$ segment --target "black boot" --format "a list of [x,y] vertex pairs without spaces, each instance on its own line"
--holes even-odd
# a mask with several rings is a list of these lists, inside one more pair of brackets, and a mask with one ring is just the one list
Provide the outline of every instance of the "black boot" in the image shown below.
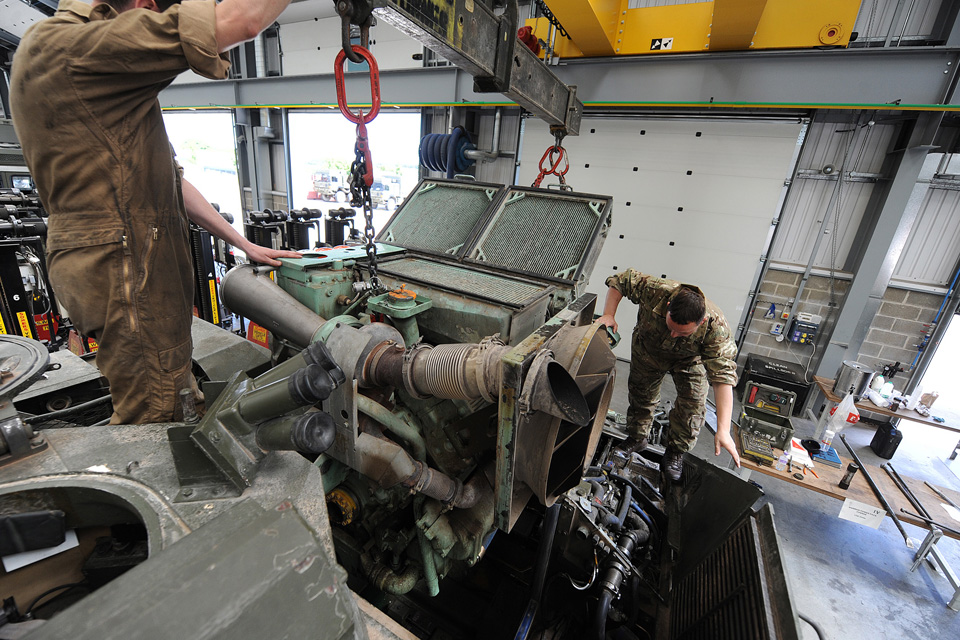
[[676,450],[668,449],[665,453],[661,462],[661,472],[674,482],[679,482],[682,474],[683,466],[683,457],[684,453]]
[[648,437],[645,436],[638,438],[631,436],[622,442],[617,448],[624,452],[627,456],[644,451],[647,447],[649,443]]

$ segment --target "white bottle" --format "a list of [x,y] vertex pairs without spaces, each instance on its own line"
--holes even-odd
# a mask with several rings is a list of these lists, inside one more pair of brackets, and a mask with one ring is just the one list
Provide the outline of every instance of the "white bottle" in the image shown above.
[[893,394],[894,386],[893,382],[885,382],[881,388],[879,392],[881,396],[885,398],[889,398]]
[[908,399],[906,406],[907,410],[914,410],[919,401],[920,396],[922,395],[923,389],[922,384],[918,384],[914,391]]
[[883,386],[885,382],[884,376],[877,374],[871,379],[870,389],[879,392]]

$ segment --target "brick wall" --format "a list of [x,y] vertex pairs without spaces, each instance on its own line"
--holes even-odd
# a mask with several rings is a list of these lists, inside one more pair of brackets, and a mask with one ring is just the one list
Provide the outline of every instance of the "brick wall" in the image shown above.
[[913,362],[917,354],[917,346],[922,340],[924,331],[933,320],[944,296],[934,294],[891,288],[887,288],[879,310],[872,324],[858,356],[857,360],[867,365],[885,364],[900,361],[905,367]]
[[[887,288],[879,311],[872,323],[859,354],[848,354],[849,358],[872,366],[900,361],[904,367],[912,363],[917,353],[916,345],[921,342],[926,324],[932,321],[942,301],[942,295]],[[747,335],[737,361],[742,364],[749,353],[808,366],[814,354],[814,346],[793,343],[785,339],[779,343],[770,331],[796,294],[802,274],[769,269],[758,293]],[[824,320],[815,343],[817,350],[823,349],[836,319],[837,308],[830,308],[829,278],[811,276],[794,311],[820,315]],[[840,305],[849,286],[849,280],[834,280],[835,299]],[[772,302],[776,307],[776,316],[771,319],[764,318]]]

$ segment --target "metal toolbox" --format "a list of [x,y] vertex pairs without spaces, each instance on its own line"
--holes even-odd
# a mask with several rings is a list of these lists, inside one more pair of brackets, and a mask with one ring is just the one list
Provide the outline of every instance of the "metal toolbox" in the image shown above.
[[794,430],[790,417],[798,394],[754,381],[749,381],[745,386],[742,398],[742,410],[740,418],[740,428],[756,436],[768,440],[772,446],[783,449],[793,436]]

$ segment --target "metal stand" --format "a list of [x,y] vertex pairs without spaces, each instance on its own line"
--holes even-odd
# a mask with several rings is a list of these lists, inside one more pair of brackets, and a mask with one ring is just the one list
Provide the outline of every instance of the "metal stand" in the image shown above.
[[958,442],[955,446],[949,458],[951,460],[953,460],[957,458],[958,453],[960,453],[960,441],[958,441]]
[[933,527],[926,536],[914,557],[914,561],[910,568],[911,572],[916,570],[925,558],[935,569],[938,565],[955,591],[947,606],[954,611],[960,611],[960,580],[948,564],[937,546],[937,542],[944,536],[940,529]]

